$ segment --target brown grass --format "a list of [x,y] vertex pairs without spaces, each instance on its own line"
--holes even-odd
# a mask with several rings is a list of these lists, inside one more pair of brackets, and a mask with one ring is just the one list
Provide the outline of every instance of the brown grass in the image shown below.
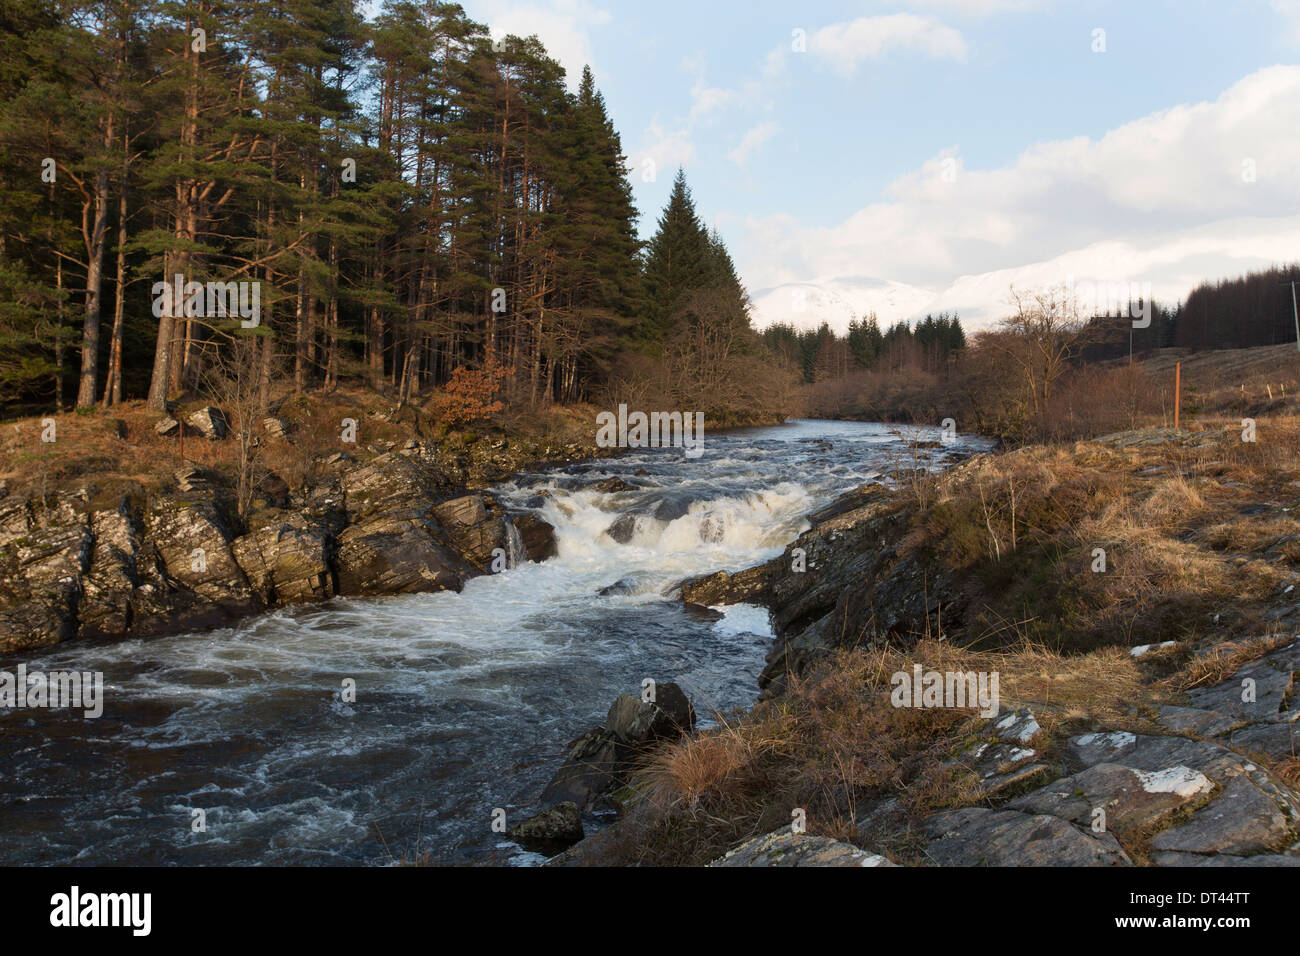
[[621,846],[617,862],[686,865],[706,863],[745,839],[789,824],[795,807],[805,810],[809,832],[841,839],[856,839],[855,819],[864,801],[895,795],[913,820],[939,808],[965,806],[980,802],[977,776],[956,756],[976,741],[986,721],[973,709],[895,707],[890,703],[891,676],[920,662],[925,670],[998,672],[1003,710],[1030,705],[1044,730],[1034,746],[1050,752],[1059,736],[1082,728],[1146,726],[1131,713],[1138,704],[1156,705],[1165,697],[1145,683],[1136,660],[1114,648],[1070,659],[1040,646],[1023,645],[1008,651],[984,653],[958,648],[945,641],[926,640],[909,651],[893,648],[842,650],[803,679],[793,679],[783,698],[758,704],[748,715],[658,750],[636,779],[643,819],[638,839]]

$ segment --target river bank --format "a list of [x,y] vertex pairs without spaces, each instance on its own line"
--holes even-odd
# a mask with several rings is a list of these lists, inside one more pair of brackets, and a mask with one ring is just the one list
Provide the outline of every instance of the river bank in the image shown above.
[[[508,562],[544,560],[555,552],[551,526],[526,513],[508,514],[487,488],[521,473],[618,455],[621,449],[597,446],[594,408],[570,406],[449,431],[409,408],[397,412],[370,393],[352,392],[323,399],[288,396],[252,428],[253,451],[241,453],[228,420],[217,408],[178,409],[161,420],[138,403],[103,412],[21,421],[3,439],[6,467],[0,477],[0,654],[29,652],[75,639],[91,640],[159,636],[224,625],[267,610],[345,596],[382,596],[461,588],[469,578],[493,571],[493,553],[504,551]],[[241,470],[252,487],[245,495],[241,487]]]
[[[661,748],[640,767],[621,823],[586,840],[555,861],[570,864],[707,864],[735,851],[726,865],[1131,865],[1300,865],[1300,765],[1295,738],[1300,566],[1300,466],[1295,419],[1261,421],[1256,441],[1243,442],[1241,429],[1148,429],[1066,446],[1032,447],[982,457],[896,488],[858,488],[809,518],[813,524],[778,557],[744,572],[707,575],[682,586],[683,599],[713,605],[750,601],[769,608],[776,637],[762,674],[763,699],[745,714]],[[994,717],[964,706],[895,707],[896,679],[921,673],[999,675],[1001,697]],[[792,816],[808,828],[804,837],[791,831]]]

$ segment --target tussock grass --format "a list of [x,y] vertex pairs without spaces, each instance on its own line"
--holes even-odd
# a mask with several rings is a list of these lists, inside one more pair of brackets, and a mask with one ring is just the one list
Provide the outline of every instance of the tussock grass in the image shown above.
[[[1139,726],[1133,708],[1144,702],[1154,706],[1164,698],[1146,683],[1135,659],[1114,647],[1072,658],[1028,642],[999,652],[977,652],[931,638],[910,649],[883,647],[840,651],[804,677],[792,679],[783,698],[759,703],[747,714],[658,750],[635,778],[634,787],[640,793],[638,839],[623,843],[614,862],[692,866],[710,861],[745,839],[789,825],[794,808],[805,810],[809,833],[856,841],[856,820],[866,802],[894,796],[912,821],[938,809],[980,803],[979,779],[959,754],[979,740],[987,721],[974,709],[894,707],[890,701],[891,677],[919,662],[925,670],[997,672],[1003,711],[1031,705],[1043,731],[1032,745],[1050,753],[1060,735],[1084,728]],[[901,846],[906,842],[906,825],[897,834]]]

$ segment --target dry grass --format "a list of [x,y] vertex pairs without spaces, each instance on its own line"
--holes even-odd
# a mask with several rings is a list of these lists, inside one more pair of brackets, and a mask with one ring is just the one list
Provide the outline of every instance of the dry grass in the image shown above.
[[914,820],[939,808],[967,806],[980,802],[979,779],[957,755],[976,741],[986,721],[975,709],[893,707],[890,701],[891,677],[920,663],[925,670],[998,673],[1003,710],[1031,705],[1044,731],[1034,746],[1050,752],[1059,736],[1083,728],[1143,726],[1132,712],[1140,703],[1154,706],[1165,699],[1163,691],[1145,683],[1138,663],[1124,651],[1109,649],[1071,658],[1028,643],[1000,652],[977,652],[929,639],[906,651],[892,647],[841,651],[804,678],[792,680],[784,697],[758,704],[749,714],[656,751],[634,783],[641,796],[639,837],[622,845],[618,862],[675,865],[704,864],[745,839],[789,824],[794,808],[805,810],[809,832],[841,839],[856,839],[855,818],[864,801],[895,795]]
[[1259,658],[1291,642],[1295,638],[1291,635],[1277,634],[1267,636],[1217,644],[1205,653],[1194,658],[1182,668],[1164,680],[1163,684],[1173,690],[1184,692],[1197,687],[1215,685],[1229,678],[1246,663]]

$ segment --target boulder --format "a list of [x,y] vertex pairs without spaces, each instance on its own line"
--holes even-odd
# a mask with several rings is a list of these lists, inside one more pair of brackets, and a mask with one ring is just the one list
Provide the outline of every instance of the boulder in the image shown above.
[[631,513],[621,514],[604,532],[617,543],[626,544],[630,542],[635,534],[637,527],[638,515]]
[[585,837],[578,805],[571,801],[565,801],[545,809],[507,831],[509,837],[528,849],[549,853],[553,853],[571,846]]
[[1158,824],[1188,805],[1198,801],[1214,789],[1213,783],[1202,773],[1184,766],[1173,766],[1157,772],[1148,772],[1116,764],[1102,763],[1074,775],[1060,779],[1040,789],[1011,801],[1006,807],[1039,814],[1049,814],[1086,827],[1091,827],[1097,809],[1104,811],[1106,829],[1122,833]]
[[163,436],[178,434],[182,424],[176,419],[170,416],[161,419],[155,424],[154,429],[158,435]]
[[694,729],[695,715],[691,703],[677,684],[669,682],[655,686],[655,702],[646,702],[627,694],[622,694],[614,701],[607,715],[606,730],[624,744],[640,746],[662,739],[674,739]]
[[622,747],[614,736],[605,732],[603,728],[594,728],[569,743],[565,761],[542,793],[540,799],[543,804],[551,805],[572,801],[580,810],[587,810],[602,804],[603,798],[620,784],[620,771],[626,762],[626,748]]
[[610,477],[593,483],[587,486],[591,490],[606,493],[616,493],[625,491],[634,490],[634,486],[630,485],[622,479],[617,477]]
[[338,537],[337,561],[339,594],[351,596],[400,594],[444,590],[461,590],[464,580],[479,573],[449,548],[437,540],[428,526],[413,518],[377,516],[346,528]]
[[189,424],[196,428],[202,435],[210,440],[217,440],[224,439],[229,431],[229,423],[224,413],[211,405],[197,410],[189,415],[187,420]]
[[542,562],[558,555],[558,548],[554,526],[531,512],[512,516],[512,521],[523,543],[527,560],[535,562]]

